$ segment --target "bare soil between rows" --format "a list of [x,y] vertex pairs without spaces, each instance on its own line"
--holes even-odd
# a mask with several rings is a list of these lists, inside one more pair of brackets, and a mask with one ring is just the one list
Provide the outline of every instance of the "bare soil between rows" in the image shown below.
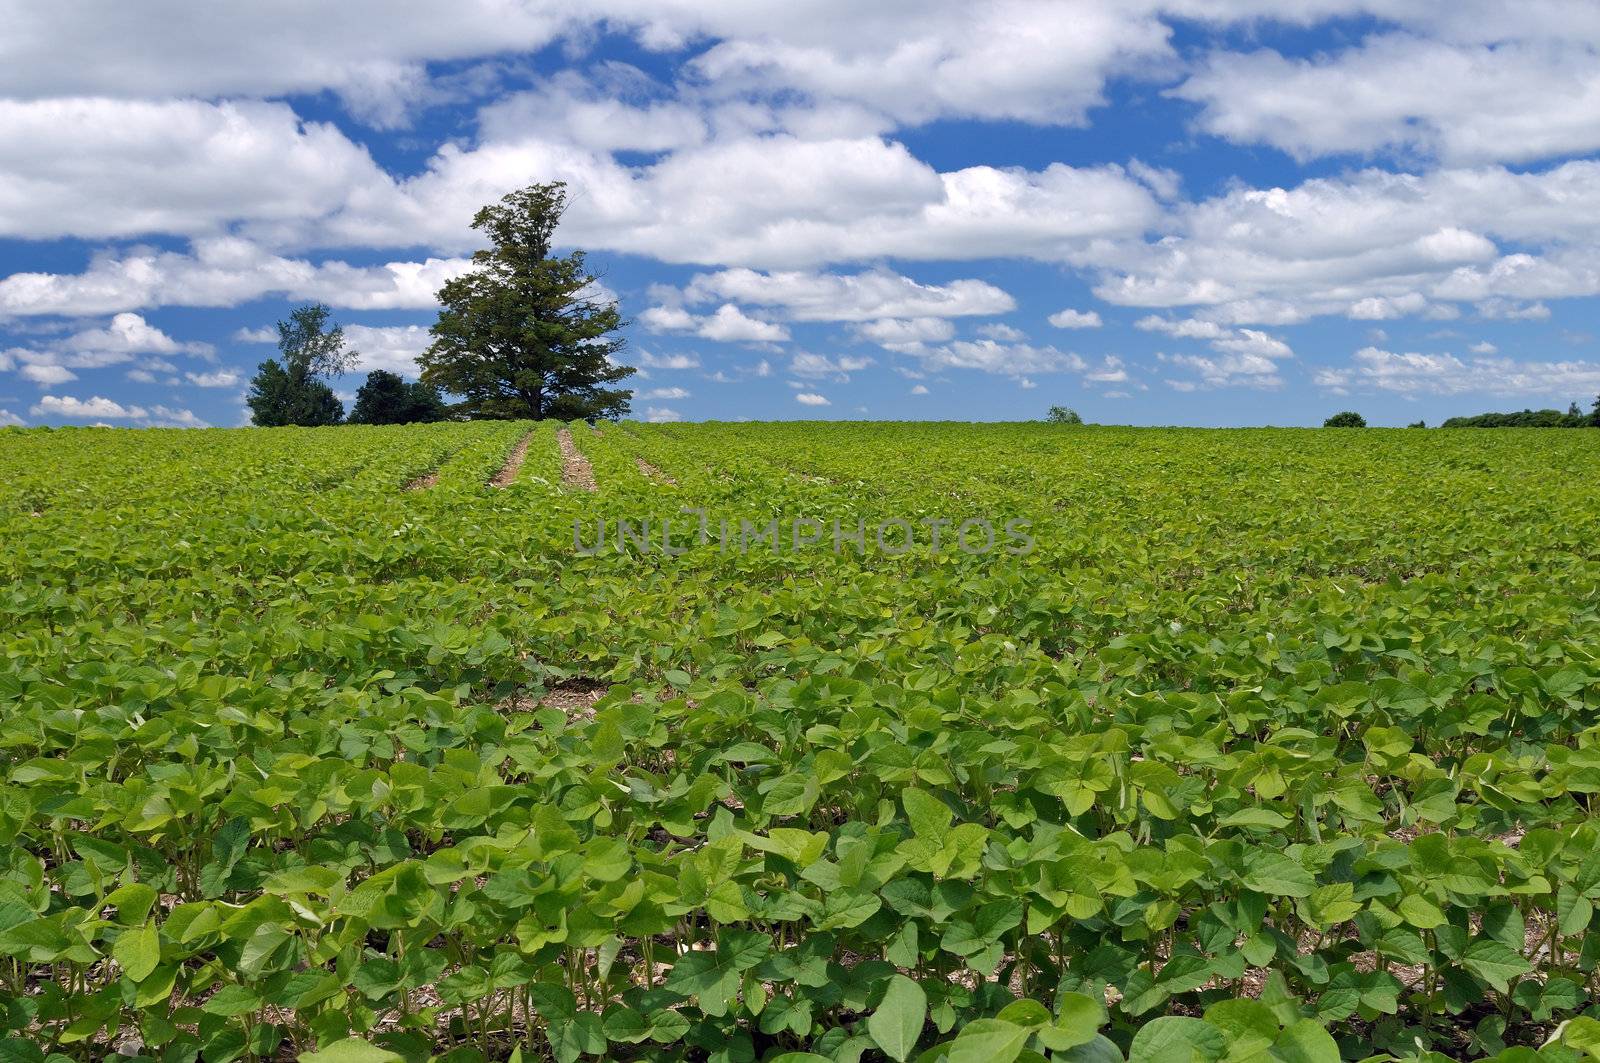
[[514,482],[525,460],[533,433],[529,432],[521,438],[508,457],[507,461],[490,482],[493,487],[505,487]]
[[568,429],[563,428],[558,433],[558,440],[562,461],[562,481],[565,488],[593,492],[597,491],[597,485],[590,462],[577,448]]

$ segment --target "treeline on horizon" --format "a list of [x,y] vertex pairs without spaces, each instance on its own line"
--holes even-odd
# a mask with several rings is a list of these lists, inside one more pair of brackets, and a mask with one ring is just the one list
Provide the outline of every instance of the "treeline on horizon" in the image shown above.
[[1576,402],[1570,404],[1568,410],[1564,413],[1555,409],[1525,410],[1517,412],[1502,413],[1490,412],[1472,416],[1454,417],[1445,420],[1439,427],[1446,428],[1571,428],[1600,427],[1600,397],[1596,398],[1592,411],[1584,413]]

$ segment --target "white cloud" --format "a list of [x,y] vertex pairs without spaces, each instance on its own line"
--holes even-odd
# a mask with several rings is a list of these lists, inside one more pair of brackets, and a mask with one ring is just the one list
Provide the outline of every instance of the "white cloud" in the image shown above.
[[685,388],[674,386],[656,388],[641,392],[636,397],[642,400],[679,400],[691,397],[691,393]]
[[1240,329],[1237,334],[1217,339],[1212,342],[1213,348],[1226,353],[1273,359],[1289,358],[1293,356],[1293,351],[1286,343],[1261,331],[1252,329]]
[[235,331],[232,338],[236,341],[250,343],[277,343],[279,336],[275,328],[263,326],[254,328],[248,328],[242,327]]
[[240,221],[274,223],[322,217],[349,206],[351,199],[391,183],[369,155],[330,124],[303,123],[287,104],[266,102],[84,98],[20,100],[0,98],[0,139],[9,149],[0,156],[0,235],[33,239],[123,237],[155,233],[213,235]]
[[711,123],[698,107],[681,101],[649,98],[649,93],[658,89],[638,68],[615,62],[603,64],[601,82],[591,81],[570,70],[557,73],[534,90],[505,96],[478,112],[478,136],[485,141],[512,141],[530,136],[573,145],[597,152],[633,151],[664,152],[705,143],[711,136]]
[[832,360],[826,356],[807,352],[799,352],[794,355],[790,364],[790,371],[796,375],[809,377],[836,376],[842,379],[848,379],[848,374],[868,367],[874,363],[870,357],[842,356]]
[[220,370],[201,373],[188,372],[184,374],[186,380],[192,385],[204,388],[216,388],[235,387],[239,385],[242,379],[239,374],[230,370]]
[[955,327],[948,319],[930,317],[906,319],[885,319],[858,324],[852,330],[859,339],[874,343],[888,350],[904,353],[914,353],[923,349],[925,344],[942,342],[952,339],[955,334]]
[[0,409],[0,427],[20,427],[25,426],[26,422],[20,417],[6,409]]
[[44,395],[29,411],[35,416],[56,416],[72,419],[142,419],[148,416],[147,411],[137,406],[126,407],[108,398],[97,396],[84,400],[69,396]]
[[652,307],[641,314],[641,322],[652,331],[688,332],[701,337],[721,342],[768,343],[787,341],[790,337],[788,329],[780,324],[761,320],[747,315],[737,306],[731,303],[726,303],[709,315],[696,315],[677,307]]
[[957,280],[945,285],[926,285],[883,268],[851,275],[795,271],[763,273],[748,269],[734,269],[694,276],[683,295],[690,304],[726,301],[779,309],[788,320],[860,322],[888,318],[933,318],[1004,313],[1014,309],[1015,301],[1003,290],[980,280]]
[[1241,377],[1258,381],[1270,375],[1277,381],[1273,360],[1292,358],[1294,353],[1287,343],[1260,330],[1227,328],[1214,322],[1195,318],[1173,320],[1150,314],[1134,323],[1136,328],[1147,331],[1158,331],[1177,338],[1206,340],[1212,348],[1226,357],[1219,359],[1180,355],[1166,356],[1172,363],[1197,370],[1212,387]]
[[1600,363],[1582,360],[1518,362],[1510,359],[1481,356],[1464,361],[1449,353],[1398,353],[1369,346],[1356,352],[1348,368],[1330,368],[1319,371],[1314,378],[1318,386],[1337,391],[1358,389],[1408,394],[1456,395],[1466,393],[1537,396],[1558,399],[1588,396],[1600,390]]
[[828,3],[822,10],[765,4],[706,6],[698,21],[705,32],[728,37],[694,60],[693,67],[714,92],[798,92],[817,101],[847,101],[912,125],[950,115],[1079,125],[1090,108],[1100,103],[1105,78],[1171,55],[1167,29],[1146,5],[1093,2],[1066,5],[1046,0],[1000,0],[986,3],[878,4]]
[[1121,358],[1113,355],[1105,357],[1099,367],[1091,369],[1084,374],[1084,379],[1089,382],[1100,384],[1113,383],[1122,383],[1128,381],[1129,377]]
[[[978,336],[1003,342],[1019,342],[1027,339],[1027,335],[1021,330],[1003,323],[996,322],[978,326],[974,331]],[[942,339],[948,337],[937,337]]]
[[699,317],[680,307],[662,306],[653,306],[645,310],[640,316],[640,323],[652,332],[691,331],[698,327]]
[[20,366],[19,374],[41,386],[48,386],[76,380],[77,374],[62,366],[45,363],[33,363]]
[[1256,353],[1237,352],[1223,354],[1219,357],[1179,354],[1157,354],[1160,361],[1194,373],[1199,380],[1168,379],[1168,384],[1181,390],[1193,390],[1197,387],[1215,388],[1220,387],[1242,386],[1265,389],[1279,388],[1284,384],[1276,363],[1271,357]]
[[924,396],[930,393],[929,389],[924,385],[918,384],[911,387],[910,394],[914,396]]
[[1480,316],[1487,319],[1522,320],[1546,320],[1551,316],[1548,307],[1541,302],[1525,303],[1512,299],[1497,297],[1483,300],[1477,303],[1475,308]]
[[343,326],[348,349],[357,352],[360,356],[355,367],[357,372],[364,373],[380,369],[415,379],[419,371],[416,358],[431,345],[432,337],[427,327],[415,325],[377,327],[361,325]]
[[569,245],[648,256],[671,262],[788,269],[892,257],[920,260],[1020,256],[1059,260],[1104,238],[1135,236],[1159,218],[1160,208],[1148,189],[1117,165],[1076,168],[1057,163],[1039,171],[978,166],[940,174],[899,144],[874,137],[809,140],[778,134],[726,138],[674,152],[647,166],[629,167],[605,155],[535,137],[441,149],[423,172],[394,186],[374,186],[349,207],[324,218],[250,230],[288,245],[429,246],[442,253],[460,254],[478,245],[466,222],[480,205],[526,183],[529,173],[568,181],[574,192],[559,238]]
[[152,0],[133,9],[91,5],[44,6],[14,1],[2,6],[8,31],[0,40],[0,93],[19,97],[97,95],[134,97],[276,95],[334,90],[356,114],[384,125],[403,120],[405,106],[426,94],[426,61],[470,59],[520,49],[537,50],[574,24],[556,4],[469,0],[409,5],[402,14],[384,0],[354,0],[332,7],[301,0],[266,8],[247,4],[218,5],[199,20],[181,0]]
[[[1292,189],[1236,189],[1214,198],[1175,209],[1168,234],[1154,243],[1105,245],[1079,262],[1103,272],[1095,294],[1118,305],[1204,308],[1204,318],[1224,323],[1291,323],[1327,313],[1374,319],[1401,315],[1452,316],[1454,302],[1559,298],[1600,294],[1600,253],[1592,249],[1600,235],[1600,162],[1579,160],[1541,172],[1515,173],[1499,167],[1441,170],[1415,176],[1370,169],[1343,177],[1312,179]],[[1506,244],[1532,249],[1510,251]]]
[[174,408],[161,405],[151,407],[142,422],[149,427],[168,427],[201,428],[209,427],[208,423],[198,417],[191,410]]
[[1272,144],[1302,159],[1327,154],[1398,150],[1436,156],[1447,161],[1524,161],[1564,154],[1583,154],[1600,148],[1600,63],[1591,40],[1503,40],[1479,43],[1449,42],[1406,32],[1372,35],[1359,45],[1331,55],[1292,60],[1268,49],[1244,54],[1216,52],[1173,94],[1203,105],[1198,124],[1207,131],[1237,142]]
[[214,352],[210,344],[195,342],[178,342],[159,329],[152,326],[138,313],[116,313],[106,328],[82,330],[58,345],[65,350],[88,356],[151,354],[186,354],[209,358]]
[[681,414],[676,410],[666,407],[649,406],[645,411],[645,420],[651,422],[658,423],[675,422],[681,420]]
[[1086,363],[1077,354],[1060,351],[1052,346],[1041,347],[1028,344],[1008,344],[988,339],[972,341],[957,341],[931,348],[918,356],[926,370],[974,369],[997,374],[1016,375],[1025,373],[1078,372],[1086,369]]
[[1498,353],[1498,347],[1493,343],[1486,341],[1481,341],[1471,345],[1469,349],[1472,353],[1482,355],[1488,355]]
[[317,263],[275,255],[244,239],[225,237],[195,241],[189,254],[142,248],[96,256],[84,272],[76,274],[17,273],[0,279],[0,316],[44,314],[84,315],[155,306],[228,307],[274,294],[297,300],[320,300],[334,307],[358,309],[425,309],[437,306],[434,294],[445,281],[465,271],[471,263],[461,259],[389,263],[379,266],[354,266],[334,260]]
[[701,365],[699,358],[692,354],[675,354],[659,355],[643,350],[635,349],[631,353],[622,355],[622,362],[644,368],[671,370],[679,370],[697,368]]
[[803,405],[818,407],[831,405],[829,400],[821,394],[806,392],[800,392],[795,395],[796,401]]
[[1102,327],[1103,323],[1098,311],[1081,311],[1071,308],[1067,308],[1050,315],[1047,319],[1051,325],[1065,329],[1089,329]]

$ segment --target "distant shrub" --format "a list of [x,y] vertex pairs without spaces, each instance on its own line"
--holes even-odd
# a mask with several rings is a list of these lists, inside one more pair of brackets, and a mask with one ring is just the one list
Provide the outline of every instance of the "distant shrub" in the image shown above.
[[1051,406],[1047,415],[1046,421],[1053,424],[1072,425],[1083,425],[1082,419],[1076,411],[1062,406]]
[[1367,423],[1362,415],[1353,411],[1343,411],[1332,416],[1325,420],[1324,427],[1335,428],[1362,428],[1367,427]]

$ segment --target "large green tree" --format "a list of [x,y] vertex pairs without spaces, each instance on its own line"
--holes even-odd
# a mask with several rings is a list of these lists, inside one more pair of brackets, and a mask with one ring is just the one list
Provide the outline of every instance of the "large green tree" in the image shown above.
[[344,374],[360,356],[346,348],[342,328],[330,323],[331,311],[325,305],[315,304],[295,309],[288,320],[277,322],[279,359],[270,359],[260,364],[246,400],[252,412],[252,422],[259,426],[311,426],[337,424],[343,417],[343,406],[323,378]]
[[595,277],[587,271],[582,250],[558,257],[551,253],[552,239],[567,202],[564,183],[552,182],[524,188],[479,211],[471,224],[488,237],[491,246],[473,254],[474,269],[444,285],[437,295],[443,309],[431,331],[435,341],[419,359],[422,381],[462,399],[456,409],[474,418],[592,420],[627,414],[632,391],[605,387],[635,372],[610,360],[625,344],[616,334],[623,322],[614,302],[596,297]]
[[447,417],[448,410],[435,387],[421,382],[408,382],[395,373],[380,369],[369,372],[366,382],[357,390],[356,400],[348,418],[351,424],[400,424],[441,421]]

